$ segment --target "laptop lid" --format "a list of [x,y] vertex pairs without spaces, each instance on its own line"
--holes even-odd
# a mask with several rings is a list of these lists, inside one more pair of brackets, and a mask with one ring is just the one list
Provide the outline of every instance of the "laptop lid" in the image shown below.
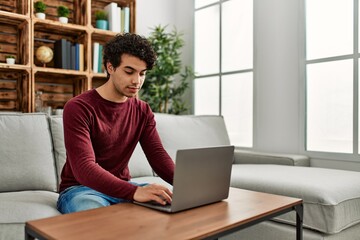
[[171,206],[162,206],[154,204],[144,203],[138,203],[138,204],[150,207],[159,210],[170,212],[176,212],[204,205],[220,201],[227,198],[229,193],[230,182],[234,151],[234,146],[216,146],[218,147],[213,147],[186,149],[181,149],[176,152],[176,161],[173,186],[173,196]]

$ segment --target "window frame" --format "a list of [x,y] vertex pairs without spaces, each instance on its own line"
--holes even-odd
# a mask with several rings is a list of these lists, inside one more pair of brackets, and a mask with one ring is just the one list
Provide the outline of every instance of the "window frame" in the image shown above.
[[[254,65],[255,61],[254,57],[255,55],[255,51],[254,44],[255,40],[254,29],[252,35],[253,39],[253,51],[252,68],[250,68],[239,70],[223,72],[222,67],[222,20],[223,4],[232,0],[218,0],[218,1],[202,6],[198,8],[195,8],[195,0],[194,3],[194,16],[196,12],[219,4],[219,72],[217,73],[198,75],[195,76],[193,85],[193,89],[195,89],[195,81],[202,78],[217,77],[219,78],[219,104],[218,115],[222,116],[222,80],[224,76],[235,74],[252,73],[253,78],[252,79],[252,87],[253,91],[252,96],[252,110],[253,108],[252,119],[253,119],[251,133],[252,131],[251,143],[251,147],[241,146],[236,146],[236,147],[245,149],[249,149],[254,148],[254,140],[255,132],[254,128],[255,116],[255,69]],[[192,105],[195,106],[195,90],[192,90]],[[254,8],[255,4],[253,0],[253,25],[254,23]],[[195,31],[194,29],[194,43],[195,41]],[[195,107],[193,107],[193,111],[195,114]]]
[[[351,54],[317,59],[307,60],[306,55],[306,0],[302,0],[299,9],[299,34],[300,38],[299,55],[300,60],[299,69],[301,82],[299,90],[301,118],[299,122],[299,128],[302,134],[298,134],[301,138],[299,142],[300,146],[299,147],[302,153],[312,158],[319,159],[335,160],[337,161],[341,160],[355,162],[360,162],[359,153],[359,82],[359,60],[360,56],[359,51],[359,0],[354,0],[353,19],[353,53]],[[350,59],[353,61],[353,134],[353,140],[352,153],[341,153],[331,152],[311,151],[307,150],[307,101],[306,103],[307,95],[307,80],[306,78],[307,74],[306,70],[308,64],[313,64],[334,61],[343,60]]]

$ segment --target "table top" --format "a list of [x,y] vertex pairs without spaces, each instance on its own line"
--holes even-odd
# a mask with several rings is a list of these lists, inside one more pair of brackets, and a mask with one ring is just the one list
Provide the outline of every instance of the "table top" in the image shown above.
[[37,220],[30,221],[26,223],[26,227],[36,232],[47,239],[65,239],[69,240],[74,239],[78,240],[99,239],[140,239],[144,240],[149,239],[194,239],[205,238],[257,220],[265,216],[293,207],[302,203],[301,199],[294,198],[233,188],[230,188],[229,198],[220,202],[176,213],[166,213],[129,203],[123,203],[101,208],[63,215]]

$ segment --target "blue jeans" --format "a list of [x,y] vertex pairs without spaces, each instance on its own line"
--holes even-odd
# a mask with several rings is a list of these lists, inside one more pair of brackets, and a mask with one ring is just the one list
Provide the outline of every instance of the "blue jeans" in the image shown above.
[[[131,201],[119,198],[112,197],[82,185],[73,186],[66,189],[60,193],[57,203],[57,208],[62,214],[81,211],[96,208],[113,205],[119,203],[130,202]],[[129,182],[138,186],[143,186],[148,184],[140,184]]]

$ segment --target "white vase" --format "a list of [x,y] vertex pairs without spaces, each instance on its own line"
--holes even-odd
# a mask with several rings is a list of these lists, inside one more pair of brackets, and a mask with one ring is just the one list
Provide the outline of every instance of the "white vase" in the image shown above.
[[68,18],[66,17],[59,17],[59,21],[62,23],[68,23]]
[[35,13],[35,16],[40,19],[46,19],[46,14],[44,13]]
[[6,58],[7,65],[8,64],[15,64],[15,59],[13,58]]

